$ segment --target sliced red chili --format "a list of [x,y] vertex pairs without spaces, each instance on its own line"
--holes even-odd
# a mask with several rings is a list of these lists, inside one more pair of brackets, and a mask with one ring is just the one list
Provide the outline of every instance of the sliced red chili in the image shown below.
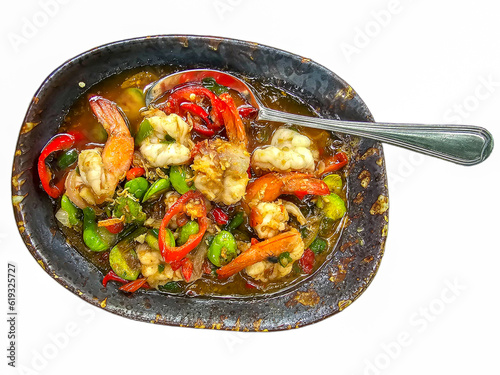
[[71,130],[66,133],[69,134],[73,136],[75,140],[75,142],[79,142],[83,140],[86,140],[87,138],[82,131],[76,130]]
[[146,283],[147,279],[145,278],[142,278],[135,280],[128,283],[119,288],[119,289],[123,291],[132,293],[136,291],[142,287],[149,289],[149,285]]
[[314,252],[308,248],[308,249],[305,250],[303,255],[298,262],[299,262],[299,265],[304,273],[309,274],[311,273],[314,266],[315,256]]
[[127,283],[128,281],[124,279],[119,277],[115,272],[111,270],[111,271],[108,272],[103,279],[102,284],[105,287],[107,287],[107,283],[112,280],[113,281],[117,281],[123,283]]
[[[200,243],[208,226],[208,220],[206,216],[206,209],[203,195],[197,191],[188,191],[179,198],[170,208],[166,213],[159,228],[159,246],[163,259],[168,263],[179,260],[183,258]],[[180,212],[184,212],[186,203],[193,199],[197,199],[200,203],[201,207],[198,218],[199,230],[197,234],[190,235],[186,243],[177,247],[171,247],[167,241],[166,228],[169,222],[174,215]]]
[[214,135],[215,131],[209,128],[213,122],[208,118],[208,114],[198,105],[194,103],[190,102],[184,102],[180,104],[180,109],[190,113],[197,116],[201,118],[205,124],[201,124],[193,120],[193,129],[200,134],[209,137]]
[[348,162],[348,158],[346,153],[344,152],[338,152],[333,156],[324,160],[325,166],[325,168],[322,174],[338,170],[345,166]]
[[176,261],[170,262],[170,265],[172,269],[174,272],[178,270],[178,269],[182,267],[182,260],[180,260]]
[[215,221],[218,225],[224,225],[228,223],[229,219],[229,218],[228,214],[224,212],[221,208],[214,208],[211,212],[212,215]]
[[75,142],[75,138],[72,134],[63,133],[57,135],[51,139],[43,149],[38,160],[38,172],[43,188],[47,193],[47,194],[53,198],[57,198],[63,193],[64,187],[64,178],[62,179],[56,184],[52,181],[52,173],[46,163],[46,159],[51,153],[62,150],[66,150],[72,147]]
[[185,258],[181,261],[182,263],[181,272],[186,282],[190,282],[189,281],[191,278],[193,271],[193,264],[191,260],[187,258]]
[[126,176],[127,180],[132,180],[145,174],[145,169],[141,167],[134,167],[136,168],[132,168],[127,172]]
[[210,117],[212,121],[212,126],[217,129],[223,126],[224,122],[221,112],[224,103],[211,91],[204,87],[198,84],[186,84],[175,89],[170,96],[166,105],[163,109],[168,111],[171,113],[178,113],[182,104],[185,102],[194,102],[198,97],[210,99],[211,104]]

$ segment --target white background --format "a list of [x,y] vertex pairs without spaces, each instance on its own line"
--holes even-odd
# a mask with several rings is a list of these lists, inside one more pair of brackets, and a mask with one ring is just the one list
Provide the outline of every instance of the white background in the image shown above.
[[190,33],[231,37],[262,43],[309,57],[337,73],[354,87],[379,121],[436,123],[453,121],[485,126],[500,140],[498,105],[500,97],[500,8],[495,1],[420,0],[324,1],[264,1],[236,0],[174,1],[35,1],[2,2],[1,104],[2,108],[0,266],[0,311],[7,311],[6,282],[7,261],[14,261],[18,267],[18,369],[6,367],[7,327],[5,314],[0,332],[0,373],[27,374],[151,373],[229,373],[250,374],[317,371],[333,374],[380,374],[497,373],[500,326],[497,277],[500,261],[498,241],[499,225],[499,154],[497,149],[487,161],[475,167],[462,167],[385,145],[390,195],[390,228],[385,255],[377,276],[362,297],[340,314],[321,322],[301,329],[271,334],[248,334],[166,327],[130,321],[86,304],[47,276],[23,245],[14,222],[10,197],[10,173],[17,135],[30,99],[45,77],[64,61],[90,48],[117,40],[145,35]]

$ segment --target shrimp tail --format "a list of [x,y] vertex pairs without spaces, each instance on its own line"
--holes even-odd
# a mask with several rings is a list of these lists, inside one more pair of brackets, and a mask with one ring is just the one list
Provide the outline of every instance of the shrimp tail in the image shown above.
[[124,118],[120,112],[116,104],[100,96],[89,96],[89,103],[92,110],[95,115],[108,134],[114,136],[123,134],[130,136],[130,132]]
[[222,115],[224,119],[225,128],[230,142],[234,144],[238,144],[242,146],[246,151],[248,144],[248,139],[246,133],[245,127],[242,121],[238,111],[232,98],[229,93],[224,93],[219,96],[222,101],[226,104],[226,108],[222,111]]
[[102,159],[104,167],[112,176],[111,180],[109,184],[114,186],[119,181],[124,178],[126,173],[129,169],[133,159],[134,147],[134,140],[131,135],[125,119],[119,110],[117,105],[109,100],[99,96],[91,96],[89,100],[90,107],[108,135],[108,139],[102,153]]

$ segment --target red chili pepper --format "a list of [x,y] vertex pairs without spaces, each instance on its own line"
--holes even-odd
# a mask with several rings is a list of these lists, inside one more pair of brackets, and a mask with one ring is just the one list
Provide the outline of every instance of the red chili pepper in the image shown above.
[[122,222],[114,224],[112,224],[104,227],[112,234],[117,234],[121,232],[124,228],[124,223]]
[[66,133],[71,135],[75,138],[75,142],[79,142],[83,140],[86,140],[87,138],[82,131],[76,130],[71,130]]
[[145,169],[141,167],[134,167],[136,168],[132,168],[127,172],[126,177],[127,180],[131,180],[141,176],[144,175],[145,171]]
[[315,259],[315,255],[313,251],[308,248],[308,249],[305,250],[303,255],[299,261],[299,265],[304,273],[309,274],[311,273],[313,268]]
[[170,265],[172,269],[174,272],[178,270],[180,267],[181,269],[182,264],[182,260],[176,260],[178,261],[174,261],[170,263]]
[[333,156],[324,160],[325,166],[325,168],[322,174],[338,170],[345,166],[348,162],[348,158],[346,153],[344,152],[340,152],[338,153],[337,153]]
[[251,170],[251,166],[249,166],[247,170],[247,174],[249,179],[253,178],[252,177]]
[[208,113],[200,106],[199,105],[192,102],[184,102],[180,104],[180,109],[190,113],[195,116],[197,116],[201,118],[204,122],[206,126],[206,127],[211,128],[212,122],[209,117]]
[[223,225],[227,224],[229,220],[229,216],[220,208],[214,208],[211,212],[213,217],[215,221],[218,225]]
[[115,272],[111,270],[111,271],[108,272],[103,279],[102,284],[105,287],[107,287],[107,283],[111,280],[116,281],[123,283],[127,283],[128,281],[124,279],[119,277]]
[[260,241],[259,240],[255,238],[251,238],[251,244],[252,246],[258,244]]
[[47,193],[47,194],[53,198],[58,198],[63,193],[64,185],[64,178],[56,184],[52,181],[52,173],[45,162],[47,157],[54,152],[71,148],[75,142],[75,138],[72,134],[63,133],[55,136],[46,144],[39,157],[38,162],[38,172],[43,188]]
[[237,108],[238,110],[239,115],[243,118],[247,119],[252,118],[256,116],[258,112],[258,109],[250,105],[242,105]]
[[123,291],[132,293],[136,291],[142,287],[149,289],[149,285],[146,283],[147,279],[145,278],[142,278],[135,280],[128,283],[119,288],[119,289]]
[[190,102],[183,102],[180,106],[181,109],[186,111],[199,117],[204,121],[205,125],[199,123],[195,121],[193,123],[193,129],[202,135],[209,137],[215,134],[214,130],[210,129],[211,121],[208,117],[208,115],[205,110],[198,105],[194,103]]
[[[200,243],[208,226],[208,220],[206,216],[206,209],[203,195],[197,191],[189,191],[182,195],[170,208],[166,213],[161,223],[159,230],[159,246],[163,259],[168,263],[179,260],[183,258]],[[173,216],[179,212],[183,212],[188,201],[193,199],[197,199],[200,203],[201,208],[198,215],[199,230],[197,234],[190,235],[186,243],[177,247],[170,247],[167,241],[166,231],[165,229]]]
[[181,272],[186,282],[189,282],[193,272],[193,264],[191,260],[187,258],[182,259],[182,263]]
[[204,87],[198,84],[186,84],[174,89],[168,100],[167,105],[162,109],[170,112],[171,113],[176,113],[180,111],[181,104],[185,102],[194,102],[197,97],[200,97],[209,99],[211,103],[210,117],[212,121],[212,129],[217,129],[223,126],[224,122],[221,112],[224,103],[211,91]]

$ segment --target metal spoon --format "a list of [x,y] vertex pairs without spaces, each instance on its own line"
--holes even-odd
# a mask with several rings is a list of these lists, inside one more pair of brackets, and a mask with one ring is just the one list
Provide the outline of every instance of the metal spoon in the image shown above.
[[153,83],[146,88],[146,103],[148,107],[169,90],[180,84],[193,81],[198,82],[207,77],[212,77],[219,83],[240,92],[251,105],[258,109],[257,120],[287,123],[364,137],[394,145],[459,164],[468,166],[477,164],[485,160],[491,154],[493,147],[493,139],[491,134],[484,128],[468,125],[449,125],[443,124],[435,125],[392,123],[343,121],[304,116],[287,113],[265,107],[253,93],[251,88],[244,82],[231,74],[215,70],[197,69],[171,74]]

